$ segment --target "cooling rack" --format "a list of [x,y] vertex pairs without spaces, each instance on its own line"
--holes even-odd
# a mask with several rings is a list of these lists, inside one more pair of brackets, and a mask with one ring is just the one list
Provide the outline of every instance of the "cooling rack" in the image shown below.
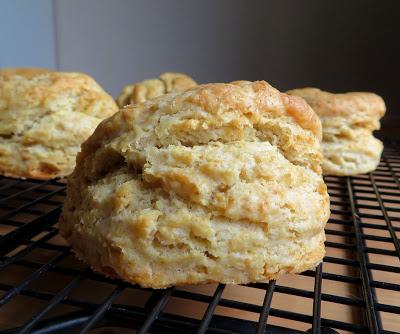
[[287,275],[268,284],[251,284],[246,286],[210,285],[158,290],[145,289],[116,280],[109,279],[91,271],[78,261],[58,234],[57,223],[65,193],[65,183],[61,181],[41,181],[0,178],[0,332],[5,333],[107,333],[147,333],[281,333],[286,334],[307,333],[379,333],[388,334],[400,331],[400,157],[399,142],[387,143],[380,165],[374,173],[353,177],[325,177],[331,197],[331,217],[326,228],[327,239],[326,243],[327,253],[323,263],[314,270],[297,275]]

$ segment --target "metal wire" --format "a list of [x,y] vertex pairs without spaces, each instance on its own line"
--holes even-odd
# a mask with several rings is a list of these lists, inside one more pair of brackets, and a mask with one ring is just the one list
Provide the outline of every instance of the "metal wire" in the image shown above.
[[224,292],[225,285],[221,284],[219,284],[213,296],[212,301],[208,306],[208,307],[204,315],[199,327],[197,331],[198,334],[202,334],[206,332],[208,328],[215,310],[222,296],[223,290]]
[[114,289],[114,290],[95,311],[92,315],[87,321],[83,329],[79,332],[83,334],[88,332],[89,330],[95,326],[96,322],[98,322],[104,314],[111,306],[113,302],[121,293],[124,289],[125,287],[121,284]]
[[[312,334],[320,334],[321,332],[321,310],[322,288],[322,264],[323,263],[319,264],[316,270],[315,277],[314,292],[313,311]],[[344,299],[342,299],[342,302],[344,302]],[[333,297],[332,295],[331,298]]]
[[138,334],[142,334],[147,333],[150,329],[152,325],[157,319],[159,315],[162,311],[167,302],[171,295],[173,290],[173,288],[169,288],[162,293],[158,301],[150,312],[148,316],[141,327],[137,332]]
[[68,253],[68,251],[64,251],[56,256],[31,274],[19,285],[10,290],[0,298],[0,307],[7,303],[8,302],[23,289],[36,279],[41,275],[46,272],[58,261],[65,257]]
[[265,294],[262,310],[260,314],[257,331],[257,334],[263,334],[265,331],[267,323],[267,321],[271,306],[272,298],[275,287],[276,282],[275,281],[271,281],[270,283],[269,281],[268,287]]
[[18,334],[22,334],[29,333],[36,324],[53,308],[75,288],[81,280],[83,275],[79,275],[74,279],[67,285],[57,294],[53,297],[45,308],[44,308],[29,321],[22,327]]
[[372,174],[371,172],[370,177],[371,184],[374,190],[376,197],[377,200],[381,209],[384,218],[391,237],[391,241],[392,241],[395,247],[398,259],[399,257],[400,259],[400,244],[393,226],[391,220],[385,207],[377,186],[373,173]]
[[359,220],[360,220],[357,209],[355,203],[352,183],[350,177],[346,177],[347,188],[349,196],[349,200],[352,212],[352,220],[353,222],[357,248],[358,249],[357,253],[360,266],[360,274],[362,282],[363,282],[362,289],[364,300],[366,304],[366,309],[367,321],[369,329],[371,333],[379,333],[379,329],[378,325],[377,314],[375,310],[374,301],[372,290],[370,283],[370,279],[367,267],[366,249],[362,241],[362,232],[359,225]]
[[[57,232],[56,224],[60,213],[65,187],[64,183],[56,181],[23,181],[0,177],[0,233],[0,253],[0,317],[3,308],[18,296],[26,296],[45,303],[32,317],[18,326],[11,323],[5,333],[63,333],[68,332],[85,333],[96,327],[112,325],[134,329],[139,333],[195,333],[301,333],[301,331],[274,326],[269,323],[269,317],[291,320],[308,324],[311,333],[332,333],[329,328],[359,333],[365,332],[391,334],[380,316],[380,311],[396,315],[400,313],[400,305],[389,305],[377,300],[375,290],[400,292],[400,283],[380,281],[371,275],[371,270],[400,274],[400,265],[371,262],[370,256],[381,255],[396,259],[400,258],[399,240],[397,236],[400,231],[400,156],[397,142],[387,145],[380,166],[373,174],[348,178],[326,177],[326,182],[332,197],[332,216],[326,230],[327,235],[348,241],[344,242],[330,239],[325,244],[329,248],[355,255],[349,259],[330,254],[324,258],[324,264],[335,264],[351,269],[351,273],[340,273],[326,272],[325,265],[321,264],[316,269],[304,272],[301,276],[314,278],[314,286],[311,291],[296,286],[290,287],[274,281],[267,284],[248,284],[265,295],[262,305],[227,298],[223,298],[224,285],[219,285],[212,296],[173,288],[159,291],[144,289],[102,276],[84,268],[69,267],[62,262],[71,253],[68,247],[51,243]],[[366,320],[362,323],[351,323],[321,316],[325,302],[357,308],[364,311]],[[101,302],[74,297],[73,292],[82,282],[83,278],[113,287]],[[176,299],[206,304],[206,310],[201,319],[168,313],[168,305]],[[305,298],[313,302],[313,312],[308,314],[280,308],[274,304],[275,293],[296,298]],[[50,292],[35,287],[34,283],[48,273],[55,273],[69,279],[58,291]],[[324,292],[321,287],[327,281],[351,284],[361,289],[361,295],[342,296]],[[117,298],[126,292],[140,290],[150,295],[145,306],[135,306],[117,303]],[[216,314],[217,306],[258,314],[258,322],[233,318]],[[15,283],[1,280],[1,273],[13,266],[29,269],[30,273]],[[48,317],[58,305],[71,306],[78,310],[56,318]],[[47,251],[52,254],[48,260],[41,261],[28,256],[38,250]],[[387,235],[376,235],[370,231],[384,231]],[[28,221],[21,220],[20,214],[28,214]],[[376,242],[372,247],[368,241]],[[389,247],[379,247],[380,243]]]

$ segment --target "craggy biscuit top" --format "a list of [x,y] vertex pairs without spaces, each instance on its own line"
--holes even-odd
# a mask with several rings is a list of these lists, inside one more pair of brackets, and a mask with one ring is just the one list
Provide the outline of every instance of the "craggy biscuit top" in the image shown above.
[[[228,84],[209,84],[201,85],[180,94],[173,93],[139,104],[125,107],[105,123],[101,124],[91,139],[83,145],[83,152],[80,156],[86,155],[91,146],[100,141],[110,141],[115,138],[111,143],[114,149],[125,154],[133,154],[135,159],[141,159],[149,147],[166,147],[170,145],[180,145],[187,146],[202,145],[214,141],[228,142],[244,140],[249,141],[268,141],[277,146],[287,156],[288,160],[304,165],[312,165],[314,169],[318,170],[321,157],[310,152],[318,150],[319,145],[318,141],[321,137],[321,123],[311,108],[302,99],[281,93],[264,81],[252,82],[239,81]],[[305,141],[309,145],[301,145]]]
[[100,121],[118,111],[118,107],[112,98],[88,75],[81,73],[54,72],[44,69],[0,69],[0,169],[3,174],[20,177],[48,178],[70,174],[74,166],[75,156],[82,142],[90,136]]
[[50,72],[54,71],[53,70],[45,68],[32,68],[34,67],[28,68],[4,68],[0,69],[0,80],[8,80],[12,79],[16,76],[21,76],[26,78],[27,79],[31,78],[37,75],[46,73]]
[[187,75],[179,73],[166,72],[166,73],[161,74],[159,78],[150,79],[137,83],[129,85],[124,87],[117,100],[119,106],[121,107],[133,103],[140,103],[167,93],[174,92],[180,92],[193,87],[197,85],[197,83]]
[[55,72],[42,69],[5,69],[0,71],[0,117],[6,114],[10,116],[16,113],[24,114],[25,110],[36,108],[38,113],[45,112],[50,113],[58,111],[73,112],[77,112],[98,118],[104,118],[112,115],[118,110],[117,106],[112,101],[110,96],[89,76],[83,73],[65,72]]
[[82,151],[78,156],[78,162],[87,165],[83,172],[90,178],[97,178],[97,172],[92,169],[102,162],[87,158],[93,154],[107,151],[122,155],[131,165],[141,171],[151,148],[167,148],[172,145],[190,147],[217,142],[226,143],[239,141],[258,142],[267,141],[278,147],[287,160],[292,163],[310,168],[319,173],[322,157],[319,151],[319,139],[321,135],[321,123],[312,110],[303,100],[283,94],[264,81],[256,82],[237,81],[229,84],[207,84],[198,86],[183,93],[173,93],[139,104],[128,106],[101,124],[87,142],[83,144]]
[[316,88],[304,88],[287,91],[287,93],[291,95],[299,96],[305,99],[318,115],[324,117],[342,117],[359,115],[361,117],[378,120],[385,114],[386,109],[385,104],[382,98],[376,94],[368,92],[352,92],[336,94],[328,92],[326,92]]
[[173,285],[214,282],[245,283],[273,279],[285,272],[297,272],[313,267],[322,259],[324,252],[324,227],[329,215],[329,198],[321,174],[320,164],[322,160],[319,140],[321,125],[311,109],[302,99],[282,94],[265,82],[249,82],[241,81],[228,84],[211,84],[201,85],[180,93],[170,93],[142,103],[128,106],[99,125],[95,132],[83,145],[77,159],[77,167],[68,179],[67,196],[60,225],[60,232],[71,244],[79,257],[87,261],[97,271],[148,287],[161,288]]

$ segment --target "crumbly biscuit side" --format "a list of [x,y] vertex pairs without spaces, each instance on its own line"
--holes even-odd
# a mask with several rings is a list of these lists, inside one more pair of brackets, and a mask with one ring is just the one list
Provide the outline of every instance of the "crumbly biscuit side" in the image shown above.
[[233,283],[247,283],[273,279],[286,272],[298,272],[315,266],[323,258],[324,227],[329,215],[329,197],[321,175],[320,126],[316,117],[299,117],[303,106],[305,115],[311,110],[305,103],[293,102],[264,82],[241,82],[229,84],[213,84],[200,86],[179,94],[170,94],[126,108],[102,123],[84,145],[77,159],[77,167],[68,181],[67,198],[59,228],[63,235],[73,246],[78,256],[88,262],[97,271],[148,287],[163,288],[173,285],[214,282]]
[[355,175],[373,171],[379,163],[383,147],[382,143],[372,135],[372,131],[376,130],[380,128],[380,118],[385,114],[385,104],[381,97],[372,93],[366,93],[356,92],[341,94],[336,94],[325,92],[315,88],[306,88],[302,89],[297,89],[287,92],[290,94],[303,97],[310,105],[320,117],[322,123],[323,133],[322,147],[324,156],[323,169],[324,174],[329,175]]
[[369,133],[361,130],[353,131],[352,135],[354,138],[350,140],[347,139],[339,140],[334,136],[335,140],[324,141],[322,144],[322,149],[324,157],[322,166],[324,175],[335,175],[342,176],[364,174],[375,170],[378,166],[383,149],[383,145],[381,141],[377,139]]
[[0,70],[0,173],[16,177],[45,179],[69,175],[75,164],[75,157],[83,141],[90,136],[101,120],[115,113],[119,109],[112,98],[89,76],[79,73],[66,73],[46,71],[26,70]]

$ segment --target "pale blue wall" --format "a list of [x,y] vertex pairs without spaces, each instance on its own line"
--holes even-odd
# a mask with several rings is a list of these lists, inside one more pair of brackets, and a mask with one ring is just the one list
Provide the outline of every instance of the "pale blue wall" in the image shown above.
[[53,8],[52,0],[0,0],[0,67],[24,67],[28,66],[37,67],[46,67],[55,68],[57,64],[56,59]]

